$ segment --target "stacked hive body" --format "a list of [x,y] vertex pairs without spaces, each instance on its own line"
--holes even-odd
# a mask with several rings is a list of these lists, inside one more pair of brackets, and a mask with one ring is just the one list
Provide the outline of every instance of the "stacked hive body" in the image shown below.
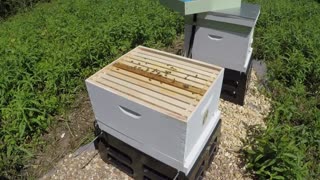
[[104,68],[86,80],[86,84],[93,107],[94,113],[100,129],[115,137],[140,151],[186,174],[190,171],[193,165],[200,154],[219,121],[220,113],[218,110],[218,106],[224,71],[222,68],[212,65],[163,52],[139,46]]
[[247,75],[250,74],[252,54],[252,47],[254,28],[260,13],[260,9],[258,5],[242,3],[241,7],[229,9],[200,13],[196,15],[185,16],[186,25],[185,28],[185,50],[190,57],[220,66],[226,68],[222,92],[222,97],[235,102],[239,104],[243,104],[244,93],[246,88],[247,79]]

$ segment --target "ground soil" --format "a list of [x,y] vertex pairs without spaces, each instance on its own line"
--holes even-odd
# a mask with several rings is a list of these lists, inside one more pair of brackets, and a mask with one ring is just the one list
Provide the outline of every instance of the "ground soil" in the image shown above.
[[[75,152],[80,146],[94,139],[93,132],[93,125],[94,117],[87,92],[81,92],[72,107],[64,115],[56,117],[57,121],[54,126],[50,128],[47,134],[43,138],[47,145],[37,153],[35,160],[31,162],[26,175],[37,178],[42,176],[42,179],[131,179],[113,166],[102,161],[97,151],[93,148],[84,149],[84,153]],[[269,111],[270,105],[269,100],[260,93],[258,89],[260,82],[257,77],[255,71],[253,71],[245,106],[241,107],[222,100],[220,107],[223,121],[222,128],[221,144],[218,153],[206,175],[206,179],[250,179],[250,174],[246,173],[239,151],[243,145],[242,141],[246,136],[246,130],[249,125],[259,125],[264,126],[263,120]],[[160,49],[175,54],[182,55],[183,43],[183,37],[178,37],[172,46]]]
[[[62,115],[56,116],[53,125],[48,129],[46,134],[41,138],[44,144],[38,148],[34,158],[26,167],[26,170],[23,172],[24,176],[36,178],[41,177],[49,171],[55,168],[56,164],[67,155],[77,150],[80,146],[85,144],[89,142],[94,139],[93,126],[94,116],[88,95],[86,91],[82,91],[75,97],[77,97],[75,101]],[[183,54],[182,50],[183,44],[183,36],[178,36],[171,46],[160,49],[164,51],[169,52],[176,54],[181,55]]]
[[[254,70],[251,75],[251,79],[244,106],[240,106],[221,100],[219,108],[221,112],[222,125],[221,134],[221,142],[217,154],[205,175],[205,180],[225,180],[234,179],[238,180],[245,179],[252,179],[251,174],[247,172],[241,155],[241,150],[244,145],[242,140],[246,138],[248,128],[257,125],[264,127],[264,118],[268,115],[270,108],[270,100],[260,93],[257,86],[259,82]],[[103,161],[94,146],[92,144],[90,148],[84,147],[76,152],[69,154],[59,161],[52,170],[40,179],[46,180],[57,179],[61,180],[68,179],[105,179],[116,180],[131,179],[130,177],[110,164]]]
[[55,121],[52,126],[48,129],[47,133],[41,138],[44,143],[44,145],[37,149],[34,160],[31,161],[25,173],[25,176],[34,178],[41,177],[51,169],[55,168],[55,164],[58,162],[68,154],[74,151],[84,144],[85,144],[92,140],[94,136],[93,134],[93,130],[94,114],[93,114],[89,98],[86,92],[80,92],[72,105],[72,106],[61,115],[54,117]]

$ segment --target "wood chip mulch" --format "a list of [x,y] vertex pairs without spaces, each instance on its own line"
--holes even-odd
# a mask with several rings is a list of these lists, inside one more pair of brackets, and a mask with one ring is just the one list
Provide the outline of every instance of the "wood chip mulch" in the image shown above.
[[[244,106],[243,107],[221,100],[220,107],[222,114],[222,128],[221,143],[217,154],[213,162],[207,172],[205,179],[209,180],[214,179],[228,180],[229,179],[251,179],[245,171],[245,168],[241,165],[242,163],[239,152],[243,144],[241,140],[246,137],[246,128],[250,125],[256,125],[258,124],[264,126],[264,119],[268,114],[270,110],[270,100],[258,91],[258,80],[254,71],[252,71],[251,79]],[[89,150],[77,156],[73,154],[68,155],[57,164],[56,164],[54,169],[41,178],[45,180],[50,179],[89,179],[106,179],[119,180],[132,179],[120,171],[113,166],[102,161],[96,150]]]

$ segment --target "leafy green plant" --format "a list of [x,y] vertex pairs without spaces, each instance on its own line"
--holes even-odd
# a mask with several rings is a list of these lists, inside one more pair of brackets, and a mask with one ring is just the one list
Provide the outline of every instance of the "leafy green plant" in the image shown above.
[[1,0],[0,3],[0,20],[2,16],[2,18],[5,18],[16,13],[20,10],[23,10],[28,8],[29,7],[33,7],[36,3],[41,2],[49,2],[52,0]]
[[304,160],[306,155],[305,152],[306,148],[305,144],[305,140],[301,139],[296,135],[302,130],[304,130],[303,127],[296,128],[292,128],[288,126],[284,125],[274,127],[270,125],[267,130],[264,131],[255,127],[251,127],[248,140],[249,146],[244,147],[244,152],[247,158],[247,168],[255,170],[255,174],[261,179],[304,179],[308,174],[308,169],[309,163],[305,163]]
[[268,127],[264,130],[255,131],[248,129],[251,136],[247,139],[244,154],[247,164],[247,168],[255,174],[258,179],[317,179],[320,175],[320,83],[320,78],[319,74],[320,70],[320,30],[319,26],[320,22],[320,4],[311,0],[281,0],[277,1],[257,0],[253,0],[249,2],[259,3],[262,7],[262,13],[256,29],[255,49],[256,49],[255,55],[257,59],[265,60],[268,66],[269,94],[273,101],[272,112],[266,120]]
[[56,0],[51,3],[38,4],[33,10],[11,17],[0,23],[0,139],[0,174],[13,178],[31,156],[35,146],[38,142],[38,137],[44,133],[53,121],[53,117],[62,112],[61,108],[66,107],[72,102],[78,92],[84,89],[84,80],[91,74],[126,52],[141,44],[151,47],[160,47],[169,45],[182,30],[183,24],[183,18],[166,9],[155,0],[137,0],[133,1],[123,0],[93,0]]

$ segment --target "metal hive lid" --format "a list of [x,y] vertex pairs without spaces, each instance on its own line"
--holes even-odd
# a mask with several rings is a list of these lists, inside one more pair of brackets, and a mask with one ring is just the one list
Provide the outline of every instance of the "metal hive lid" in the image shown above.
[[247,27],[251,28],[255,26],[257,20],[260,14],[260,6],[255,4],[246,3],[242,3],[240,8],[235,8],[222,10],[203,13],[199,14],[198,18],[207,20],[233,24]]

